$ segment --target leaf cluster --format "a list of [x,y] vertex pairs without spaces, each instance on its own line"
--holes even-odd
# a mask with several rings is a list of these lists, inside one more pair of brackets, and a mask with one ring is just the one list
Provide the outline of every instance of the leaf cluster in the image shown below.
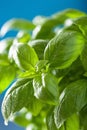
[[37,16],[31,21],[26,20],[22,19],[12,19],[6,22],[2,27],[0,31],[0,36],[4,37],[7,32],[11,30],[17,30],[17,35],[14,37],[5,38],[0,41],[0,92],[1,94],[5,90],[14,79],[16,79],[14,83],[7,90],[3,100],[1,110],[2,110],[2,114],[6,124],[8,124],[8,121],[12,121],[26,128],[26,130],[30,129],[33,130],[87,130],[87,124],[86,126],[87,116],[87,14],[74,9],[69,9],[56,13],[49,17],[41,16]]

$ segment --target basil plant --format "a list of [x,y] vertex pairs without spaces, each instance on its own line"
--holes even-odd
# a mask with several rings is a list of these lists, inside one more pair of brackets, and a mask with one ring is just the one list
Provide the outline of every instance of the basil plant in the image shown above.
[[[42,16],[37,16],[31,21],[33,22],[23,19],[12,19],[8,21],[1,27],[0,34],[2,38],[0,42],[0,93],[6,92],[2,104],[1,109],[4,120],[6,125],[7,125],[9,121],[16,123],[21,126],[25,127],[26,130],[87,130],[87,14],[78,10],[72,9],[69,9],[59,12],[48,17]],[[4,38],[9,30],[16,30],[17,33],[15,37],[10,37]],[[10,85],[9,89],[7,87]]]

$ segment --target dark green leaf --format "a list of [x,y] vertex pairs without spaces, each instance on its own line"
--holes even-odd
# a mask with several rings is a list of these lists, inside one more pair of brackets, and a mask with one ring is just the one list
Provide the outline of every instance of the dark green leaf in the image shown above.
[[58,130],[55,124],[54,119],[54,114],[53,109],[51,109],[48,114],[46,120],[46,122],[48,130]]
[[35,25],[29,21],[27,20],[22,19],[18,19],[14,18],[16,19],[12,19],[8,21],[2,26],[0,34],[2,35],[0,36],[4,36],[8,31],[15,29],[16,30],[24,30],[28,31],[34,29]]
[[58,91],[58,87],[57,80],[54,76],[49,73],[42,73],[42,75],[36,77],[36,79],[35,77],[33,81],[34,93],[35,97],[41,100],[45,103],[52,104],[54,105],[58,103],[58,94],[59,96]]
[[80,120],[81,130],[87,130],[87,104],[80,112]]
[[32,102],[32,98],[34,93],[32,85],[32,80],[30,80],[27,78],[25,79],[19,79],[14,83],[13,84],[8,90],[9,91],[7,91],[2,104],[2,113],[5,121],[8,122],[9,119],[10,121],[10,117],[16,112],[20,110],[24,107],[25,107],[30,103]]
[[22,44],[20,43],[16,45],[13,45],[11,49],[10,48],[10,53],[14,54],[13,55],[14,60],[16,64],[17,64],[19,68],[26,70],[34,70],[34,68],[37,62],[38,62],[38,58],[36,53],[35,52],[33,48],[26,44]]
[[83,79],[81,80],[79,80],[72,83],[67,86],[67,87],[62,93],[60,97],[60,102],[59,106],[56,107],[55,112],[55,121],[58,128],[64,123],[64,121],[74,113],[79,112],[87,103],[87,80]]
[[45,60],[49,60],[49,61],[51,65],[49,66],[54,67],[61,69],[67,68],[68,67],[75,61],[82,51],[82,50],[84,46],[84,40],[83,36],[79,33],[78,33],[75,31],[62,31],[59,35],[55,37],[48,43],[44,53]]
[[48,42],[48,40],[42,40],[38,39],[40,40],[34,40],[29,42],[29,45],[34,48],[39,58],[39,59],[43,59],[44,55],[43,57],[44,53],[44,50]]
[[84,68],[87,72],[87,44],[85,44],[84,48],[81,54],[81,60]]
[[[79,57],[75,62],[73,62],[71,66],[66,69],[64,69],[62,72],[62,68],[61,71],[60,69],[58,74],[57,74],[59,77],[60,73],[62,78],[59,84],[60,87],[59,88],[61,93],[66,86],[67,88],[68,83],[69,85],[70,83],[83,78],[83,73],[84,75],[85,71],[84,69],[81,61]],[[65,70],[65,72],[65,73],[61,73],[64,72],[64,71]]]

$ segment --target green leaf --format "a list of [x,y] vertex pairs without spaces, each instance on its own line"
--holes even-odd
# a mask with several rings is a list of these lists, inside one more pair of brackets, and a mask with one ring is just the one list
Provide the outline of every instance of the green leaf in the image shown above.
[[85,16],[86,14],[77,10],[73,9],[68,9],[63,11],[62,11],[55,14],[50,17],[47,18],[43,20],[42,25],[40,25],[36,26],[35,30],[34,31],[34,39],[41,39],[39,38],[48,39],[50,36],[52,39],[53,35],[52,32],[53,28],[59,25],[64,24],[65,20],[69,19],[73,19],[77,18],[81,16]]
[[[61,75],[62,77],[62,78],[59,84],[60,87],[59,88],[61,93],[66,86],[67,88],[68,83],[69,85],[70,83],[83,78],[83,73],[84,75],[85,71],[83,67],[82,63],[80,59],[80,56],[76,61],[72,63],[72,64],[69,68],[65,69],[63,70],[62,72],[64,72],[64,71],[65,70],[65,76],[64,74],[61,73],[62,68],[60,71],[59,69],[59,73],[56,75],[60,75],[58,74],[62,74],[62,75]],[[68,79],[68,80],[67,81],[67,79]]]
[[46,119],[47,129],[50,130],[58,130],[55,124],[54,119],[54,113],[52,108],[48,113]]
[[16,76],[16,71],[14,67],[10,65],[6,65],[8,66],[0,66],[0,93],[2,93],[9,85],[14,79]]
[[35,116],[37,116],[40,112],[44,105],[43,102],[42,102],[35,97],[33,95],[32,100],[32,102],[27,105],[27,109]]
[[63,69],[69,67],[77,58],[81,53],[84,45],[84,40],[83,36],[79,33],[75,31],[62,31],[59,35],[55,37],[48,43],[44,52],[44,54],[45,60],[49,60],[50,64],[51,67],[55,67],[59,69]]
[[19,31],[16,37],[16,38],[19,44],[20,43],[28,43],[30,39],[31,36],[30,36],[28,32],[23,31]]
[[55,122],[57,127],[59,128],[64,122],[65,120],[66,122],[67,118],[71,116],[75,113],[80,111],[87,103],[87,80],[83,79],[73,82],[67,86],[67,87],[62,93],[60,96],[60,100],[59,107],[58,105],[55,109]]
[[8,59],[8,58],[7,54],[0,54],[0,66],[9,65],[10,63]]
[[81,129],[83,130],[87,130],[87,105],[83,108],[82,109],[80,112],[80,121]]
[[46,70],[46,66],[48,62],[47,60],[42,60],[38,61],[35,67],[36,68],[36,72],[40,72],[44,70],[45,68]]
[[80,125],[79,116],[77,114],[73,114],[72,116],[68,118],[66,122],[64,123],[65,129],[66,130],[80,130]]
[[28,110],[24,108],[18,112],[14,114],[11,121],[12,121],[19,125],[23,127],[26,127],[31,123],[32,115],[29,111],[28,113]]
[[35,25],[29,21],[27,20],[15,18],[13,19],[12,19],[8,21],[2,26],[1,30],[0,35],[3,36],[9,31],[14,29],[17,30],[24,30],[28,31],[34,29]]
[[87,45],[86,43],[81,54],[81,60],[84,68],[87,72]]
[[11,45],[13,42],[13,38],[7,38],[0,41],[0,54],[7,54]]
[[44,57],[44,50],[48,42],[48,40],[44,40],[38,39],[40,40],[34,40],[29,42],[29,45],[34,48],[39,58],[39,59],[43,59]]
[[78,26],[81,31],[82,31],[83,35],[87,36],[87,23],[86,25],[87,21],[87,16],[83,16],[85,17],[81,17],[75,20],[74,23],[74,24]]
[[2,114],[6,123],[10,120],[11,116],[16,112],[17,112],[22,109],[22,108],[27,106],[28,104],[32,102],[32,98],[34,93],[32,85],[32,80],[27,79],[29,78],[22,79],[24,78],[20,79],[19,79],[14,83],[13,84],[8,90],[6,93],[6,94],[2,103]]
[[36,53],[35,52],[33,48],[26,44],[18,43],[20,44],[15,45],[14,44],[10,50],[10,55],[12,52],[14,60],[17,65],[20,69],[28,70],[32,70],[36,69],[34,68],[37,62],[38,62],[38,58]]
[[42,25],[47,18],[48,17],[42,16],[38,15],[40,16],[35,16],[35,17],[32,22],[35,24],[33,25]]
[[35,97],[41,100],[45,103],[47,103],[53,105],[57,104],[58,102],[58,94],[59,96],[58,91],[58,87],[57,80],[54,76],[49,73],[43,73],[39,76],[35,77],[33,81],[34,93]]

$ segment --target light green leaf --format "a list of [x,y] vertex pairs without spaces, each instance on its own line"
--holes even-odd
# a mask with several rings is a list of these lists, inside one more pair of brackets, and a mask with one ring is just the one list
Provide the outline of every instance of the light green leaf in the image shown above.
[[26,127],[31,123],[32,115],[29,111],[28,113],[28,110],[24,108],[22,109],[18,112],[14,114],[11,121],[12,121],[19,125],[23,127]]
[[30,103],[32,102],[32,98],[34,93],[32,85],[32,80],[27,79],[29,78],[22,79],[24,78],[20,79],[19,79],[14,83],[13,84],[8,90],[6,93],[6,94],[2,103],[2,114],[4,118],[5,122],[8,122],[14,113],[19,111],[20,110],[24,107],[25,107]]
[[71,116],[75,113],[80,111],[87,103],[87,80],[83,79],[73,82],[67,86],[67,87],[62,93],[60,96],[60,102],[59,107],[58,105],[55,109],[55,122],[57,127],[59,128],[64,122],[65,120],[66,122],[67,118]]
[[13,53],[13,57],[15,62],[18,66],[20,68],[26,70],[34,70],[34,68],[37,62],[38,62],[38,58],[36,53],[35,52],[33,48],[26,44],[22,44],[20,43],[18,44],[13,46],[11,52]]
[[77,18],[81,16],[85,16],[86,14],[82,12],[78,11],[80,10],[71,9],[67,9],[67,10],[62,11],[55,14],[47,18],[45,18],[47,19],[43,21],[45,22],[41,22],[44,24],[36,26],[35,30],[33,31],[35,31],[34,35],[34,39],[41,39],[39,38],[48,39],[50,36],[52,38],[53,37],[52,30],[53,28],[59,25],[60,25],[64,24],[65,20],[69,19],[73,19]]
[[6,65],[8,66],[0,66],[0,93],[2,93],[9,85],[14,79],[16,76],[16,71],[14,67],[10,65]]
[[65,130],[80,130],[80,126],[79,115],[75,114],[72,115],[72,116],[68,118],[64,125],[65,125]]
[[40,72],[44,70],[45,68],[46,70],[46,66],[48,62],[47,60],[42,60],[38,61],[35,67],[36,68],[36,72]]
[[62,31],[59,35],[55,37],[48,43],[44,52],[44,54],[45,60],[49,60],[50,64],[51,67],[55,67],[59,69],[63,69],[69,67],[77,58],[81,53],[84,46],[84,41],[85,43],[83,36],[79,33],[75,31]]
[[16,37],[16,38],[19,44],[20,43],[28,43],[30,39],[31,36],[30,36],[28,32],[23,31],[19,31]]
[[10,63],[8,59],[8,58],[7,54],[3,54],[5,53],[1,54],[0,55],[0,66],[7,65],[11,64]]
[[33,19],[32,23],[33,21],[34,25],[42,25],[45,21],[47,18],[48,17],[43,16],[39,16],[41,15],[37,16]]
[[44,50],[48,42],[48,40],[45,40],[39,39],[37,40],[33,40],[29,42],[29,45],[34,48],[39,58],[39,59],[43,59],[44,57]]
[[0,41],[0,54],[7,54],[11,45],[13,42],[13,38],[7,38]]
[[78,26],[81,31],[82,31],[83,35],[87,36],[87,23],[86,25],[87,21],[87,16],[83,16],[85,17],[81,17],[75,20],[74,23],[74,24]]
[[1,30],[0,35],[3,36],[9,31],[14,29],[17,30],[24,30],[28,31],[34,29],[35,25],[29,21],[27,20],[15,18],[10,20],[9,20],[2,26]]
[[57,80],[54,76],[49,73],[43,73],[39,76],[35,77],[33,81],[34,93],[35,97],[41,100],[45,103],[51,104],[54,105],[58,103],[58,95],[59,95],[58,91],[58,87]]

